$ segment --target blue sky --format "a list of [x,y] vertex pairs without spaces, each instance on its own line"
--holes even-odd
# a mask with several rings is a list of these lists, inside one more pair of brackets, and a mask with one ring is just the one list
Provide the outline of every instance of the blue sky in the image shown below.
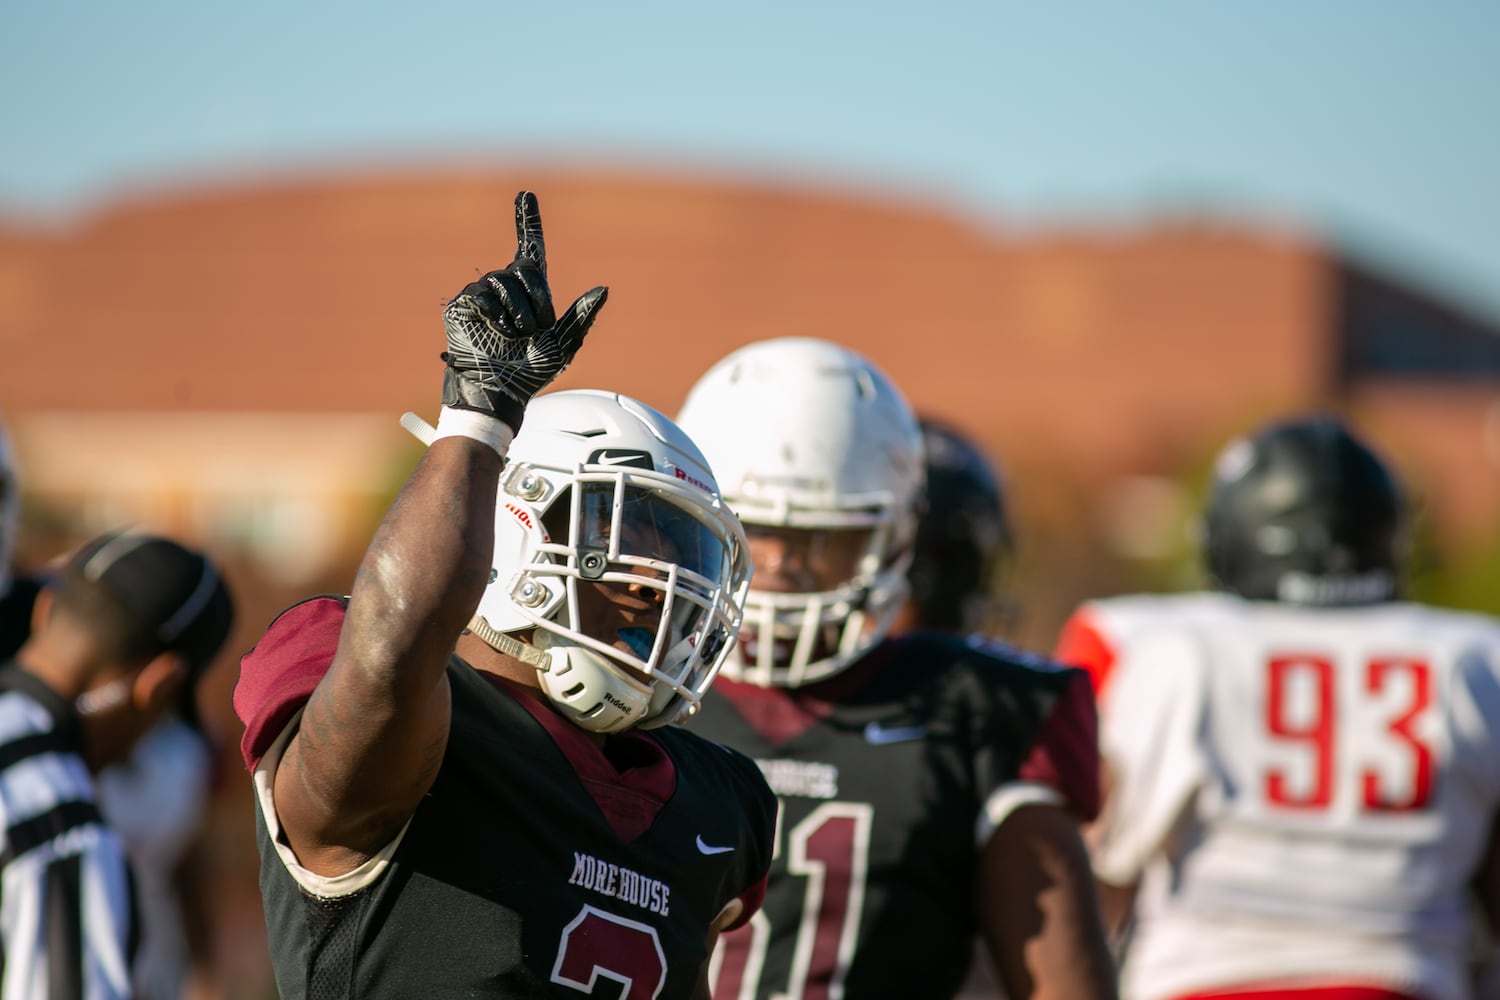
[[0,214],[65,218],[120,193],[374,162],[610,163],[788,178],[944,203],[982,223],[1024,224],[1194,213],[1294,221],[1331,234],[1360,253],[1500,318],[1500,3],[1368,0],[1133,0],[1125,3],[891,2],[563,2],[257,2],[14,3],[0,21]]

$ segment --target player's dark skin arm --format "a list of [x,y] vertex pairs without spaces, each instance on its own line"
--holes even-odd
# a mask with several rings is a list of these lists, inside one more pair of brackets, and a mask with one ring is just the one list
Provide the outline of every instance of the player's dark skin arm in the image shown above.
[[1113,1000],[1117,996],[1115,970],[1104,931],[1091,868],[1077,820],[1062,807],[1044,804],[1027,804],[1006,817],[981,852],[978,906],[981,927],[999,978],[1011,1000]]
[[275,777],[276,811],[301,864],[319,874],[338,874],[357,866],[394,837],[434,781],[446,744],[451,708],[444,667],[457,639],[471,617],[488,579],[493,541],[493,517],[500,460],[494,449],[468,438],[437,439],[427,451],[375,535],[359,569],[331,668],[312,696]]
[[454,434],[437,435],[385,518],[361,563],[329,670],[311,696],[274,776],[276,810],[287,840],[302,865],[318,875],[338,875],[356,868],[394,838],[431,786],[442,763],[452,712],[445,667],[489,580],[494,533],[493,521],[505,428],[519,429],[525,404],[570,362],[608,294],[601,285],[580,296],[558,323],[546,279],[546,255],[539,209],[534,193],[522,191],[515,202],[517,249],[511,265],[470,284],[445,307],[443,410],[455,414]]

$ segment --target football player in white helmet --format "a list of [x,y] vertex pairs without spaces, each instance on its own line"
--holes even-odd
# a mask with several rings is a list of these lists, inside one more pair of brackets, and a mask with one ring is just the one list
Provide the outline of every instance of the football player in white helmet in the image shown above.
[[599,390],[538,394],[571,360],[606,299],[603,287],[588,291],[559,316],[553,310],[536,198],[525,191],[516,200],[517,253],[512,264],[469,285],[447,305],[443,408],[435,430],[407,419],[430,444],[370,545],[350,597],[307,600],[282,614],[243,662],[234,702],[247,730],[241,748],[256,783],[263,897],[278,989],[289,998],[553,997],[562,991],[588,993],[601,975],[639,996],[701,996],[715,936],[748,920],[758,906],[770,857],[775,801],[754,763],[669,722],[693,713],[734,641],[749,571],[742,534],[698,449],[669,419],[632,399]]
[[[796,686],[829,677],[846,667],[884,637],[910,590],[906,577],[917,525],[915,512],[923,484],[922,436],[903,397],[883,373],[851,352],[830,343],[793,338],[754,345],[717,364],[694,385],[678,420],[709,454],[716,474],[760,551],[761,582],[747,597],[743,655],[727,667],[731,675],[765,685]],[[769,390],[784,394],[785,405],[757,411]]]
[[1465,1000],[1496,995],[1471,981],[1475,945],[1500,914],[1500,622],[1483,615],[1424,606],[1400,598],[1407,510],[1403,490],[1383,458],[1337,417],[1315,414],[1274,421],[1226,445],[1216,463],[1204,516],[1204,563],[1216,586],[1197,593],[1113,596],[1083,603],[1064,626],[1055,655],[1089,669],[1099,690],[1102,749],[1109,777],[1104,812],[1090,838],[1109,922],[1128,935],[1121,992],[1132,999]]
[[[712,473],[695,445],[665,416],[634,399],[597,390],[571,390],[539,396],[528,409],[526,426],[510,447],[496,507],[494,579],[482,596],[468,629],[495,649],[536,666],[543,693],[576,725],[600,734],[665,725],[695,712],[738,633],[750,571],[741,524],[719,498]],[[661,624],[615,613],[620,605],[650,607]]]
[[1083,1000],[1113,996],[1113,977],[1079,830],[1097,797],[1093,704],[1086,676],[1018,651],[933,631],[891,636],[905,597],[924,471],[921,429],[900,390],[867,359],[842,345],[805,337],[751,343],[716,363],[689,391],[678,422],[702,448],[745,528],[754,569],[741,642],[691,727],[756,758],[781,799],[779,839],[764,907],[748,929],[724,936],[713,967],[715,997],[730,998],[828,995],[953,997],[969,969],[973,939],[984,937],[1011,997]]

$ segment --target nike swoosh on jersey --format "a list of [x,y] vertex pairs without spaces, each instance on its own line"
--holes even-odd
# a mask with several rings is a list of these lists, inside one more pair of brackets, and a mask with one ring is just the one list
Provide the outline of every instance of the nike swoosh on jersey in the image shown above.
[[713,855],[731,852],[735,849],[733,845],[723,846],[717,846],[711,845],[705,842],[700,834],[696,839],[696,847],[703,855]]
[[927,735],[927,727],[918,725],[910,726],[887,727],[876,721],[871,721],[864,727],[864,737],[869,744],[882,745],[919,740]]

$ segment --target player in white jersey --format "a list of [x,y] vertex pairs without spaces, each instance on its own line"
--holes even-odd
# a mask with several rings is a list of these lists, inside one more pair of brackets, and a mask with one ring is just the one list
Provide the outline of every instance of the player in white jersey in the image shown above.
[[1500,905],[1500,859],[1494,823],[1500,800],[1500,621],[1401,601],[1397,592],[1405,517],[1399,488],[1379,458],[1335,419],[1320,417],[1275,424],[1226,448],[1217,464],[1205,521],[1208,567],[1222,592],[1090,601],[1065,625],[1056,656],[1091,669],[1099,694],[1108,798],[1093,839],[1095,869],[1116,926],[1135,920],[1122,971],[1122,995],[1133,1000],[1296,997],[1300,1000],[1472,1000],[1481,996],[1472,972],[1473,943]]

